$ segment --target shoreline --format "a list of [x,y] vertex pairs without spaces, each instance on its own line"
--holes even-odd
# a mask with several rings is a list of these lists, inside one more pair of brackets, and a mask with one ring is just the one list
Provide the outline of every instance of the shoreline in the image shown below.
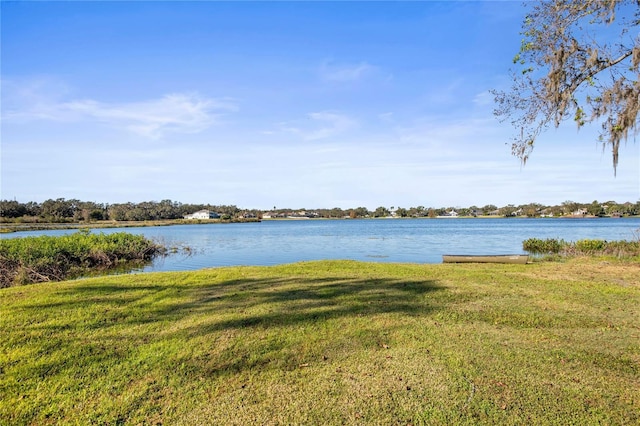
[[184,219],[141,221],[102,221],[83,223],[78,222],[74,223],[40,222],[25,223],[5,222],[0,223],[0,234],[27,231],[87,229],[99,229],[122,228],[167,226],[182,225],[201,225],[243,223],[256,223],[264,221],[294,221],[307,220],[311,221],[324,220],[438,220],[473,219],[508,219],[512,220],[527,219],[566,219],[570,220],[591,219],[621,219],[636,218],[640,216],[624,216],[620,217],[610,216],[595,216],[589,215],[581,216],[535,217],[520,216],[512,217],[489,215],[485,216],[466,216],[448,217],[444,216],[432,217],[383,217],[351,218],[302,218],[294,217],[257,219],[259,218],[226,220],[214,219]]
[[208,220],[204,219],[176,219],[174,220],[133,221],[103,221],[83,223],[58,223],[52,222],[30,223],[15,223],[5,222],[0,224],[0,234],[7,233],[26,231],[55,230],[78,229],[106,229],[121,228],[146,227],[184,225],[230,224],[231,223],[241,223],[260,222],[260,219],[240,219],[228,220],[212,219]]

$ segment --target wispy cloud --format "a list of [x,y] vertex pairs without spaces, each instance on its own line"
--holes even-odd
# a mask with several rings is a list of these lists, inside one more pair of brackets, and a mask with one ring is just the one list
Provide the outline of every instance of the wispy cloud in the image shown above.
[[378,118],[381,122],[386,123],[394,123],[394,113],[392,112],[384,112],[386,113],[382,113],[378,114]]
[[337,64],[326,60],[320,67],[320,77],[324,80],[334,82],[351,82],[360,80],[377,71],[378,68],[365,62],[362,62],[354,64]]
[[455,78],[447,83],[439,82],[432,87],[426,94],[425,99],[427,103],[440,107],[444,105],[450,105],[457,104],[459,101],[464,82],[462,78]]
[[474,97],[473,102],[476,105],[481,107],[489,105],[493,103],[494,98],[492,94],[488,91],[484,91],[480,93],[479,93]]
[[307,114],[307,120],[301,121],[282,123],[279,126],[282,131],[297,135],[305,140],[311,141],[329,138],[345,132],[356,127],[357,122],[347,115],[329,111],[322,111],[320,112],[314,112]]
[[[32,85],[27,88],[23,87],[7,96],[8,105],[3,108],[3,120],[18,122],[27,122],[41,120],[67,122],[96,121],[117,128],[124,129],[151,139],[160,139],[168,132],[181,133],[197,133],[219,122],[222,115],[231,111],[236,111],[237,107],[231,100],[225,99],[221,100],[203,97],[195,93],[175,93],[165,95],[159,98],[135,102],[109,103],[88,99],[61,100],[58,96],[49,96],[45,93],[38,93],[38,85]],[[3,86],[10,89],[18,89],[14,86],[5,86],[3,81]]]
[[451,150],[458,151],[458,147],[463,147],[463,152],[468,150],[470,146],[475,147],[480,146],[480,141],[485,144],[479,153],[484,154],[489,147],[504,149],[503,140],[508,140],[503,130],[496,121],[490,118],[464,118],[426,117],[420,119],[416,119],[407,125],[397,127],[396,131],[401,141],[407,143],[425,144],[433,148],[437,147],[443,152]]
[[60,105],[61,109],[95,119],[118,127],[121,126],[131,131],[144,136],[155,139],[162,137],[166,132],[189,133],[197,133],[217,123],[222,111],[232,111],[237,109],[233,104],[200,97],[196,94],[184,94],[178,93],[166,95],[161,98],[147,101],[124,104],[108,104],[87,100],[70,102]]

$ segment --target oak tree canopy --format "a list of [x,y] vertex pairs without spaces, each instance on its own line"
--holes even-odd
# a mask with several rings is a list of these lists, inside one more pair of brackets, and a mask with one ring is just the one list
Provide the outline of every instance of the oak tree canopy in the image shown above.
[[566,120],[573,120],[579,128],[591,122],[601,125],[599,141],[612,149],[614,174],[617,167],[620,142],[638,133],[638,112],[640,108],[640,33],[640,0],[552,0],[525,4],[530,9],[522,25],[522,38],[520,52],[514,57],[513,83],[509,92],[492,90],[496,104],[495,115],[502,121],[509,120],[518,131],[512,142],[512,153],[526,163],[538,135],[552,124],[557,127]]

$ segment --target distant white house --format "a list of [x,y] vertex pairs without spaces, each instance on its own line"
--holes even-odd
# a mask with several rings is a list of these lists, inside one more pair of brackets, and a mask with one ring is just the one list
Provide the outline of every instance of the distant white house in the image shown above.
[[456,211],[452,209],[451,211],[447,212],[443,215],[436,216],[439,218],[457,218],[459,215]]
[[217,219],[221,217],[218,213],[207,210],[201,210],[194,213],[190,214],[184,216],[184,219]]

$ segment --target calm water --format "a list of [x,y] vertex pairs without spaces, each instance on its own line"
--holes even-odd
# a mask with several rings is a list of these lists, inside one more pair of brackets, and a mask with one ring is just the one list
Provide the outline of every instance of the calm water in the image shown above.
[[[384,262],[440,263],[442,254],[503,254],[522,253],[522,241],[529,238],[559,238],[569,241],[587,238],[611,240],[629,240],[637,238],[640,227],[640,218],[610,219],[439,219],[295,220],[237,224],[185,225],[155,227],[100,229],[94,232],[126,232],[140,234],[169,246],[188,246],[195,252],[191,255],[177,253],[158,260],[141,271],[170,271],[198,269],[208,267],[239,265],[272,265],[307,260],[330,259],[347,259]],[[76,231],[70,230],[6,233],[1,238],[11,238],[32,235],[58,235]]]

